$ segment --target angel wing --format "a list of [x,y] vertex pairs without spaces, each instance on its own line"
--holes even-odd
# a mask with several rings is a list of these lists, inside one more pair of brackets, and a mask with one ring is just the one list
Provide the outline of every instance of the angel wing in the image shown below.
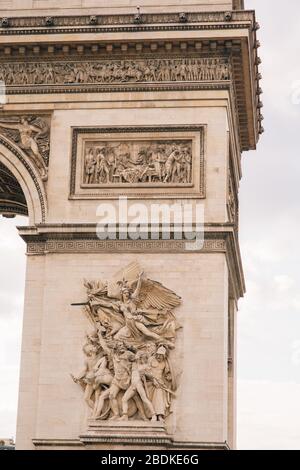
[[125,280],[129,282],[130,283],[136,281],[141,270],[140,266],[137,262],[133,262],[130,264],[125,268],[119,271],[115,274],[113,278],[116,282],[119,281]]
[[121,299],[121,292],[119,283],[123,281],[127,281],[130,285],[136,282],[141,271],[141,269],[137,262],[133,262],[123,269],[117,272],[114,276],[108,283],[107,287],[108,293],[108,297],[112,298]]
[[180,305],[181,302],[181,298],[171,290],[165,287],[159,282],[148,279],[143,279],[138,302],[138,307],[141,309],[150,309],[152,308],[160,310],[168,309],[172,309]]

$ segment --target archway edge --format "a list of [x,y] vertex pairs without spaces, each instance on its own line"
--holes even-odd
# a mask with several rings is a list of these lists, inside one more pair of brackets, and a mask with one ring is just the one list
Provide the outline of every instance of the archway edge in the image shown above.
[[47,200],[43,182],[37,171],[33,166],[28,157],[17,147],[4,137],[0,135],[0,160],[11,172],[14,175],[21,187],[27,202],[29,219],[29,224],[34,225],[42,223],[45,223],[47,211]]

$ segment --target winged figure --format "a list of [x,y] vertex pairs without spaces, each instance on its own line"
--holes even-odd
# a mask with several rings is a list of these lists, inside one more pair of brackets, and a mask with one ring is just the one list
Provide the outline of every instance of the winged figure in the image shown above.
[[0,120],[0,131],[17,145],[34,161],[40,172],[43,180],[47,180],[47,169],[50,145],[49,140],[49,127],[47,121],[41,118],[32,116],[34,117],[28,117],[14,118],[10,119],[6,118]]
[[74,305],[85,305],[85,312],[93,326],[93,332],[87,335],[87,342],[84,347],[84,351],[93,350],[93,372],[91,373],[86,365],[83,373],[73,379],[78,383],[85,384],[85,400],[92,409],[92,416],[96,419],[127,419],[138,415],[139,419],[164,420],[170,411],[171,400],[176,389],[176,379],[169,356],[175,346],[176,332],[180,327],[173,312],[181,303],[181,298],[160,283],[146,277],[137,263],[132,263],[108,281],[83,281],[87,291],[87,303]]
[[165,345],[172,349],[176,331],[179,327],[172,310],[181,304],[181,298],[158,282],[145,278],[137,263],[133,263],[121,271],[111,280],[107,282],[84,282],[88,292],[88,307],[90,308],[91,318],[98,322],[107,329],[107,336],[119,340],[124,340],[135,345],[146,340],[151,340]]

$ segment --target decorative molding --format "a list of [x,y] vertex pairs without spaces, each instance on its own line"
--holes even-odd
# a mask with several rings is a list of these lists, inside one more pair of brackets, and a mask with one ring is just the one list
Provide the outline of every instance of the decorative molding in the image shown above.
[[0,36],[6,36],[6,37],[18,35],[26,36],[64,34],[91,34],[122,33],[151,32],[159,32],[188,31],[205,31],[228,30],[252,29],[252,25],[248,23],[240,23],[212,24],[206,23],[208,24],[197,25],[193,24],[187,25],[167,26],[169,25],[157,26],[153,25],[149,26],[139,26],[99,27],[85,28],[81,27],[67,28],[54,28],[32,29],[10,29],[0,30]]
[[[82,128],[74,128],[72,140],[70,199],[116,199],[122,195],[132,199],[145,198],[201,198],[205,198],[205,170],[204,166],[205,126],[142,126]],[[191,141],[193,150],[193,169],[191,183],[183,184],[174,182],[162,183],[138,183],[100,184],[82,184],[84,171],[84,162],[82,152],[83,147],[89,149],[91,144],[98,146],[104,141],[108,142],[112,141],[116,142],[116,134],[119,142],[149,142],[151,146],[155,141],[170,142]],[[186,190],[189,185],[189,191]]]
[[55,439],[32,439],[33,445],[36,447],[52,447],[50,448],[57,447],[68,447],[72,448],[76,447],[80,447],[82,448],[84,444],[78,439],[57,439],[53,438]]
[[175,28],[190,28],[194,26],[194,23],[203,23],[197,26],[205,28],[212,25],[208,25],[205,23],[219,23],[218,27],[224,29],[232,29],[236,27],[240,27],[240,23],[244,23],[248,26],[253,24],[255,20],[253,11],[231,11],[232,15],[229,22],[226,18],[226,12],[186,12],[186,20],[184,25],[180,23],[179,13],[147,14],[141,14],[142,21],[137,25],[134,20],[134,15],[125,14],[109,15],[95,15],[97,26],[91,23],[91,16],[54,16],[52,27],[47,27],[45,17],[14,17],[8,18],[8,25],[0,30],[1,34],[11,35],[18,34],[20,30],[24,33],[30,31],[47,34],[74,32],[74,30],[82,32],[96,32],[101,31],[107,27],[119,26],[120,27],[125,26],[130,30],[134,29],[138,31],[142,30],[149,25],[161,27],[170,27],[171,24],[176,24]]
[[[253,11],[235,10],[229,12],[185,12],[185,21],[181,22],[180,15],[176,13],[152,14],[142,14],[140,23],[135,24],[135,15],[58,16],[54,17],[51,27],[47,27],[46,17],[8,18],[5,27],[0,28],[0,34],[6,37],[1,50],[6,63],[17,58],[22,62],[28,52],[32,59],[38,56],[41,60],[57,58],[61,59],[72,51],[74,58],[79,55],[97,57],[100,50],[102,55],[108,53],[114,57],[118,53],[134,51],[135,59],[145,54],[144,41],[137,41],[132,33],[141,32],[148,32],[159,33],[174,31],[192,31],[211,30],[211,38],[191,41],[187,38],[182,38],[175,47],[181,54],[193,48],[196,55],[204,51],[213,58],[223,46],[224,54],[234,55],[239,59],[235,61],[233,77],[235,98],[239,119],[240,139],[242,150],[255,149],[259,134],[263,132],[261,109],[262,104],[259,98],[261,92],[259,66],[257,33],[258,25]],[[7,87],[7,95],[17,95],[27,93],[38,94],[61,93],[94,93],[144,91],[159,91],[157,87],[150,89],[139,84],[127,88],[125,82],[123,87],[92,84],[47,85],[38,84],[32,85]],[[54,44],[29,45],[25,37],[37,34],[56,35]],[[83,34],[79,45],[62,43],[59,37],[68,34]],[[115,39],[109,45],[104,41],[106,33],[119,33],[127,36],[126,44]],[[19,43],[18,49],[9,45],[9,38],[13,35],[24,36],[24,44]],[[229,30],[233,33],[230,37],[215,38],[213,31]],[[84,33],[100,35],[102,40],[88,44],[91,38],[84,39]],[[151,45],[155,46],[154,42],[147,41],[146,49],[153,52],[161,50],[160,45],[151,49]],[[247,29],[248,37],[236,37],[235,31]],[[208,89],[202,85],[179,89]],[[162,89],[167,91],[172,90],[176,82]],[[249,83],[245,73],[253,82],[253,86]],[[166,36],[163,43],[167,46]],[[218,85],[217,79],[212,85]],[[123,52],[121,46],[125,47]]]
[[21,236],[27,244],[27,256],[41,256],[53,253],[66,253],[70,254],[81,253],[87,254],[116,253],[160,253],[165,254],[172,253],[176,254],[215,253],[224,253],[228,262],[231,295],[236,299],[243,297],[245,290],[245,284],[235,224],[226,224],[209,224],[204,226],[204,246],[200,249],[191,249],[191,240],[184,239],[180,240],[174,239],[174,233],[170,233],[170,240],[101,240],[96,237],[96,225],[92,224],[72,225],[65,224],[59,225],[41,225],[37,227],[23,227],[19,230]]
[[[57,94],[102,93],[147,93],[209,90],[227,90],[230,94],[230,99],[236,111],[242,150],[247,150],[255,148],[256,141],[252,128],[244,124],[249,118],[249,107],[247,103],[244,86],[245,81],[242,60],[239,52],[232,52],[229,57],[221,56],[214,58],[203,57],[196,59],[202,63],[209,59],[218,61],[228,67],[228,79],[224,79],[218,80],[219,74],[212,75],[206,71],[201,80],[196,81],[190,80],[181,80],[177,79],[168,81],[139,81],[133,78],[123,81],[105,82],[83,83],[84,74],[76,73],[75,83],[70,83],[51,84],[43,83],[16,85],[7,85],[6,90],[7,95],[21,95],[32,94],[36,95]],[[42,62],[37,62],[46,69],[56,62],[67,65],[72,64],[94,64],[108,62],[101,59],[93,59],[84,62],[71,60],[62,61],[61,56],[57,58],[44,57]],[[178,54],[171,58],[166,59],[167,55],[161,55],[159,59],[148,56],[146,60],[150,63],[165,61],[175,63],[187,60],[196,61],[195,55],[187,55],[183,56]],[[18,63],[6,59],[5,66],[0,60],[0,79],[1,77],[1,66],[5,68],[5,77],[8,73],[8,64],[12,64],[29,67],[36,62],[32,62],[29,58],[26,63],[23,56]],[[111,63],[120,63],[124,57],[120,56],[112,56]],[[257,130],[262,118],[261,109],[257,109],[257,126]],[[137,56],[131,58],[127,57],[127,62],[144,62]],[[15,74],[11,73],[8,82],[15,79]],[[215,78],[206,79],[210,76]]]
[[96,93],[105,93],[144,92],[192,91],[203,90],[231,90],[231,81],[224,81],[222,82],[200,82],[196,83],[190,82],[171,82],[163,84],[159,83],[149,85],[144,83],[127,84],[119,85],[107,85],[85,84],[69,86],[48,86],[48,87],[36,85],[35,87],[21,88],[23,87],[7,87],[7,95],[16,95],[33,94],[40,95],[51,94]]
[[113,444],[117,445],[119,444],[143,446],[145,445],[152,446],[163,446],[163,447],[171,445],[172,439],[169,437],[161,438],[139,437],[114,436],[104,437],[106,436],[96,437],[92,437],[85,435],[80,436],[80,440],[84,445],[103,444]]
[[54,85],[58,86],[88,84],[106,84],[145,83],[216,81],[230,80],[231,73],[229,59],[224,57],[188,58],[171,58],[161,57],[163,58],[124,59],[124,58],[105,60],[46,61],[48,62],[20,61],[16,62],[10,61],[0,64],[0,80],[4,81],[7,87],[23,87],[40,85],[47,86]]
[[27,255],[42,255],[52,253],[141,253],[169,253],[210,252],[226,252],[226,242],[222,238],[213,240],[205,240],[202,250],[187,250],[186,244],[193,242],[186,240],[112,240],[86,239],[82,238],[77,240],[71,239],[72,240],[65,239],[51,240],[34,242],[30,240],[27,245]]
[[36,188],[40,204],[41,210],[42,219],[42,223],[44,223],[46,219],[46,209],[47,205],[44,196],[43,190],[40,184],[34,171],[31,166],[24,157],[19,149],[18,149],[4,137],[0,136],[0,143],[16,156],[17,158],[27,170]]
[[[201,442],[179,441],[169,439],[166,445],[162,446],[162,450],[166,449],[191,450],[231,450],[227,442],[220,443],[208,442]],[[37,438],[32,440],[35,447],[43,449],[56,447],[59,448],[63,447],[67,448],[69,447],[71,448],[78,447],[82,450],[89,447],[89,445],[94,445],[93,441],[85,441],[83,444],[83,441],[79,439],[55,439],[57,438],[49,439],[41,439]],[[119,441],[115,442],[115,445],[121,444],[122,445],[128,445],[133,444],[128,437],[126,442],[123,441],[122,443]],[[107,450],[107,443],[103,443],[104,445],[103,450]],[[140,443],[133,443],[138,446]]]

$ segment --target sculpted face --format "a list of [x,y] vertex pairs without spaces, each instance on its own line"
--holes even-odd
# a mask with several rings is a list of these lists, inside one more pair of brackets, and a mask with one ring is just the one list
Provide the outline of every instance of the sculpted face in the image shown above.
[[128,301],[130,299],[130,295],[129,291],[123,291],[123,299],[124,301]]
[[[176,321],[172,310],[181,303],[180,297],[169,289],[158,282],[144,277],[144,273],[137,262],[132,262],[112,278],[114,288],[110,288],[110,281],[84,281],[88,296],[93,292],[94,300],[91,305],[93,325],[86,330],[84,353],[85,371],[78,377],[72,375],[73,380],[82,387],[85,383],[84,399],[91,409],[91,417],[96,420],[101,419],[143,420],[146,419],[156,421],[169,415],[171,400],[167,399],[163,384],[170,382],[175,391],[176,385],[168,366],[168,355],[175,345]],[[155,386],[161,388],[161,392],[147,396],[145,377],[153,382]],[[142,408],[130,406],[129,401],[138,393],[140,398],[139,405],[150,412],[143,415]],[[151,328],[152,324],[148,319],[148,315],[156,319],[159,329]],[[116,399],[121,388],[124,392],[121,403]],[[97,391],[96,401],[92,395]],[[102,393],[103,384],[107,387]],[[143,290],[143,282],[147,283]]]
[[164,360],[164,355],[160,354],[156,354],[156,358],[158,362],[163,362]]

